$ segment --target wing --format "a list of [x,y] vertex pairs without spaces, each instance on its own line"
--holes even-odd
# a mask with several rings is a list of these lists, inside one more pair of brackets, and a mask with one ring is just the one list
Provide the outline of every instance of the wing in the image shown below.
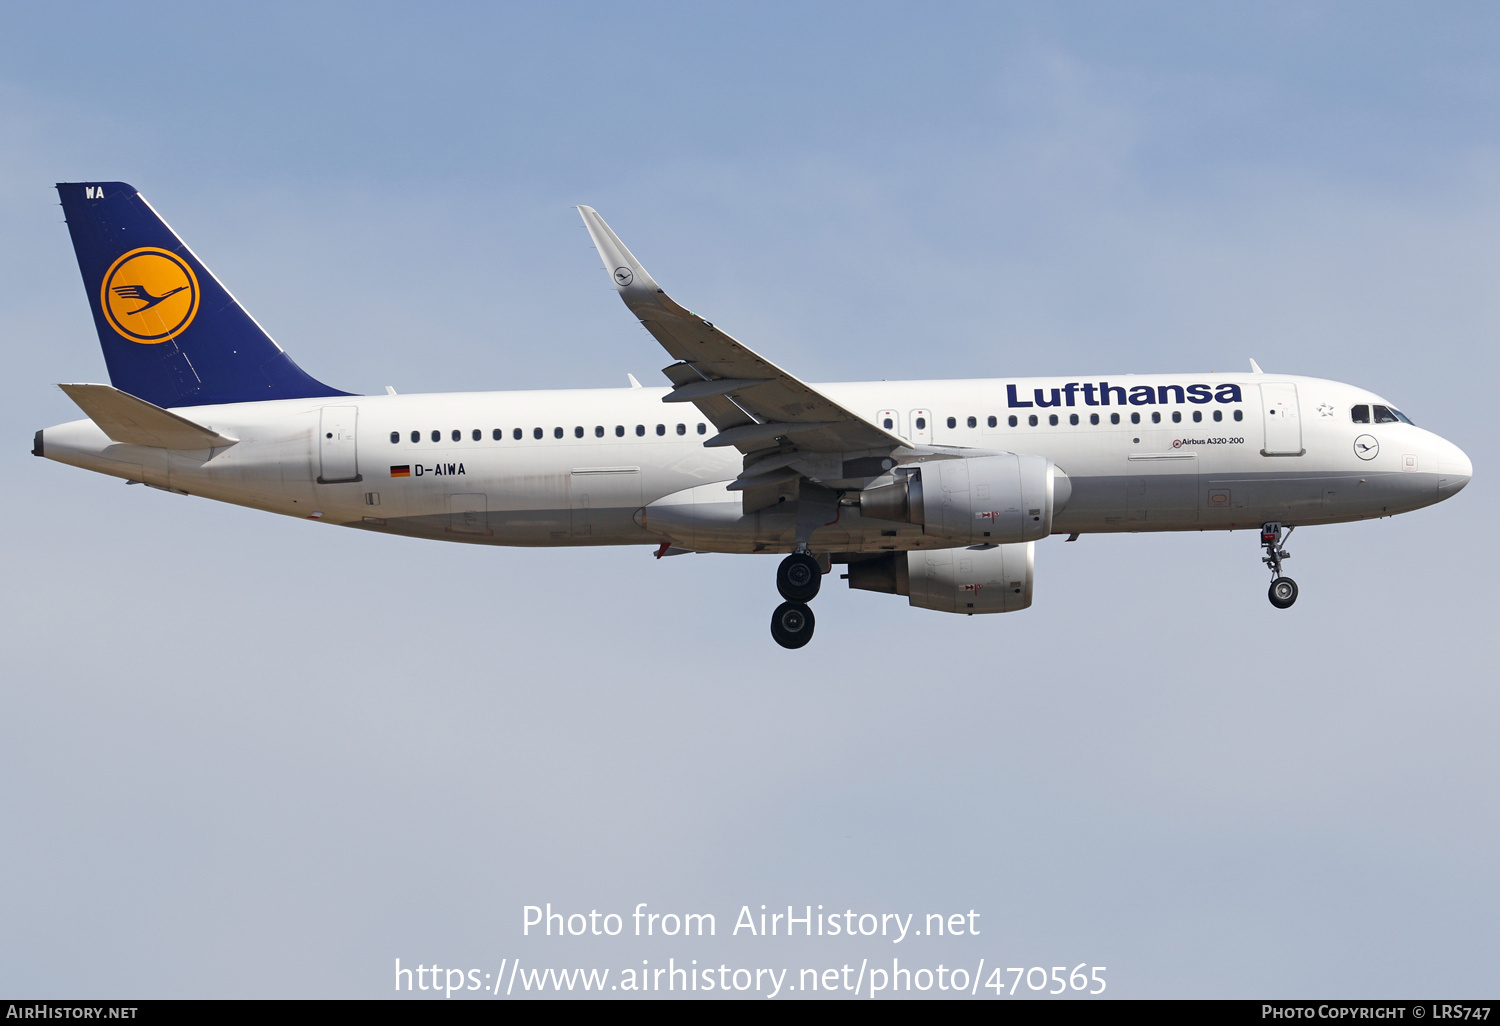
[[[848,410],[764,358],[705,319],[677,304],[661,289],[594,209],[577,207],[623,301],[677,362],[663,370],[675,387],[663,401],[692,402],[719,431],[705,446],[734,446],[746,455],[745,471],[731,488],[760,489],[804,475],[826,483],[876,477],[890,462],[881,458],[901,449],[909,451],[909,443]],[[756,508],[747,492],[746,509]]]

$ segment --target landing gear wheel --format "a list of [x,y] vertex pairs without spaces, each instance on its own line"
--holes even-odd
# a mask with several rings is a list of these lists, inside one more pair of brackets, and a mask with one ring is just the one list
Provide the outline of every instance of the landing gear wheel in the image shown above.
[[1269,599],[1272,605],[1279,609],[1286,609],[1293,605],[1298,596],[1298,587],[1295,581],[1287,577],[1279,577],[1271,582],[1268,594]]
[[1298,595],[1298,586],[1291,578],[1281,576],[1282,562],[1291,556],[1282,545],[1283,538],[1289,538],[1296,527],[1286,528],[1283,536],[1283,524],[1279,522],[1267,522],[1261,528],[1261,545],[1267,554],[1262,558],[1272,575],[1268,596],[1272,605],[1279,609],[1286,609],[1293,605]]
[[778,606],[772,615],[771,630],[774,640],[784,648],[797,649],[807,644],[811,640],[815,626],[815,619],[812,610],[803,603],[795,601],[787,601]]
[[805,552],[792,553],[782,561],[777,572],[777,588],[782,597],[792,603],[804,603],[812,600],[821,589],[822,569],[817,559]]

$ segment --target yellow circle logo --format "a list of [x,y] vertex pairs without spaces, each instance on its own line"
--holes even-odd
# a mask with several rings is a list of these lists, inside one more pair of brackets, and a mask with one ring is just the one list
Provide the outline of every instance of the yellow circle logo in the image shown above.
[[191,324],[198,310],[200,295],[197,279],[189,265],[180,257],[164,249],[145,247],[126,252],[113,263],[104,277],[101,289],[101,306],[110,325],[121,335],[138,343],[155,344],[177,337]]

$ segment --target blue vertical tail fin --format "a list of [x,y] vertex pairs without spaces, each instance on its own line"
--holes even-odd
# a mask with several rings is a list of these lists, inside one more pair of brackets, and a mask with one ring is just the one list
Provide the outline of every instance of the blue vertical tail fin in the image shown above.
[[132,186],[117,182],[57,184],[59,193],[112,384],[121,390],[164,408],[238,402],[349,395],[319,382],[302,371],[240,305]]

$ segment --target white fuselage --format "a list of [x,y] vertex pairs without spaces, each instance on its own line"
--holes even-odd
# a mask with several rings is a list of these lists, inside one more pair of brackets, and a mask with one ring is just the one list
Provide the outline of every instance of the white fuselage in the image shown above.
[[[145,484],[289,515],[381,531],[456,541],[512,545],[659,544],[711,551],[791,551],[795,519],[772,510],[743,516],[739,493],[724,490],[743,468],[737,450],[703,446],[716,432],[690,404],[663,404],[661,387],[346,397],[189,407],[178,412],[239,441],[223,448],[183,452],[113,442],[89,419],[43,431],[42,456]],[[1045,455],[1067,474],[1072,493],[1053,521],[1053,533],[1233,529],[1274,521],[1300,525],[1386,516],[1435,503],[1464,487],[1473,469],[1453,443],[1409,423],[1354,423],[1352,407],[1389,403],[1361,389],[1334,381],[1278,375],[1122,375],[1089,378],[985,379],[822,384],[814,387],[832,400],[918,445]],[[856,508],[813,534],[815,550],[856,552],[951,545],[925,538],[921,526],[860,519]]]

